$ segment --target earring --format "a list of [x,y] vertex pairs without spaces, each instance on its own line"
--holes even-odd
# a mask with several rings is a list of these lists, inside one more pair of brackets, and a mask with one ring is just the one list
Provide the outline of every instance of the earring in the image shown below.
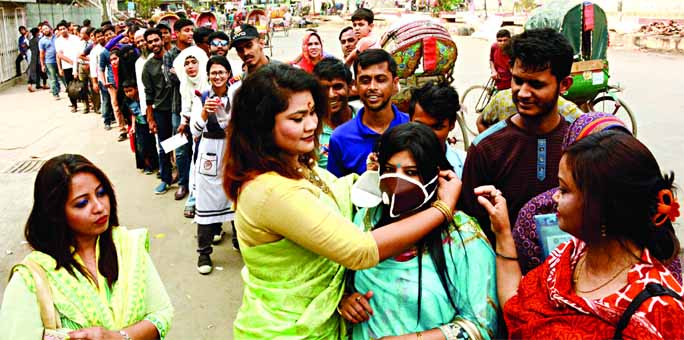
[[604,238],[607,237],[607,228],[605,224],[602,224],[600,228],[601,236],[602,237]]

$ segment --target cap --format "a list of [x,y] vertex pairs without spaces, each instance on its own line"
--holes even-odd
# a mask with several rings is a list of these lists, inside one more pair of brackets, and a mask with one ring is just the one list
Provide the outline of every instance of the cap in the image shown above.
[[248,24],[243,24],[233,29],[231,37],[231,49],[235,43],[240,41],[251,40],[255,38],[259,38],[259,34],[257,29],[253,26]]

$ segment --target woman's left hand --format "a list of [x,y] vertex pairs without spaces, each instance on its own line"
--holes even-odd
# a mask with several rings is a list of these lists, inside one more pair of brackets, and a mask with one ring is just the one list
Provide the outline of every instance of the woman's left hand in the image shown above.
[[94,327],[90,328],[85,328],[75,331],[69,333],[69,339],[72,340],[120,340],[124,338],[118,333],[120,332],[111,331],[101,327]]

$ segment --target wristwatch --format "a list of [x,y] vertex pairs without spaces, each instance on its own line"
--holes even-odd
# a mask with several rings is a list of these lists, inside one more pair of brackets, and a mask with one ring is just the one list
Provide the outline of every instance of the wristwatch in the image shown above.
[[132,339],[124,330],[120,330],[119,333],[123,338],[125,340],[132,340]]

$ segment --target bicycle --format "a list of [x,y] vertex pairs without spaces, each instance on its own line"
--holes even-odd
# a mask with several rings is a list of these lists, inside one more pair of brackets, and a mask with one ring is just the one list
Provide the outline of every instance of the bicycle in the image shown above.
[[461,119],[465,122],[467,131],[475,137],[479,134],[476,122],[478,117],[489,103],[493,95],[497,92],[493,78],[489,78],[485,85],[474,85],[468,88],[463,94],[460,101],[461,109],[459,112]]

